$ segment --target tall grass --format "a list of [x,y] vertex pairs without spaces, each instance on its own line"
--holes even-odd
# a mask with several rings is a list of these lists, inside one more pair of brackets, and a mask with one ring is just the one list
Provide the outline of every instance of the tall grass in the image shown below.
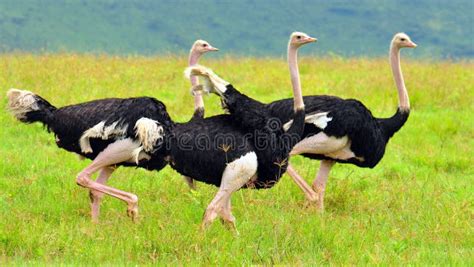
[[[135,224],[127,218],[125,205],[115,199],[104,197],[100,224],[90,223],[88,191],[75,185],[75,175],[90,162],[79,161],[76,156],[56,147],[54,137],[37,124],[27,125],[16,122],[6,110],[0,113],[0,189],[0,264],[53,263],[82,264],[190,264],[194,265],[289,264],[395,264],[474,265],[473,204],[474,169],[472,160],[474,143],[474,64],[470,62],[420,62],[402,59],[402,65],[412,105],[412,112],[407,123],[390,142],[383,160],[373,169],[363,169],[348,165],[336,165],[331,173],[326,194],[326,211],[321,215],[304,200],[303,195],[287,175],[271,190],[242,190],[233,195],[233,210],[241,236],[236,236],[216,221],[208,231],[200,231],[199,226],[204,211],[217,189],[200,183],[198,192],[191,192],[178,174],[168,167],[159,173],[130,168],[121,168],[112,175],[109,185],[138,194],[140,198],[140,222]],[[177,57],[119,57],[61,54],[35,56],[28,54],[5,54],[0,56],[0,104],[6,108],[5,92],[10,87],[32,90],[58,106],[107,97],[153,96],[165,102],[173,119],[186,122],[192,114],[192,98],[189,92],[189,83],[182,75],[187,60]],[[397,105],[396,91],[386,59],[303,58],[299,63],[304,94],[328,94],[361,100],[376,116],[385,117],[394,113]],[[246,94],[264,102],[291,96],[289,76],[284,60],[271,58],[262,59],[229,57],[217,60],[203,60],[202,64],[210,67]],[[299,172],[310,182],[318,169],[318,162],[297,157],[290,159]],[[211,96],[206,98],[206,115],[221,114],[218,98]]]

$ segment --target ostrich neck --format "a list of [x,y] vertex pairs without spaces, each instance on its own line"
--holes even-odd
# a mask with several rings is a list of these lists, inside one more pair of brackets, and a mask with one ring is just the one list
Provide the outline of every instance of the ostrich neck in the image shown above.
[[405,111],[405,112],[410,110],[410,106],[409,99],[407,91],[402,73],[400,62],[400,50],[394,46],[392,46],[390,50],[390,62],[394,79],[397,87],[399,100],[399,107],[401,111]]
[[[202,95],[198,94],[195,94],[194,97],[194,108],[195,110],[200,109],[204,109],[204,104]],[[197,64],[199,59],[201,55],[202,54],[197,52],[193,50],[190,52],[189,59],[189,66],[192,66]],[[191,76],[190,80],[191,84],[193,87],[197,85],[198,85],[198,78],[195,76]]]
[[297,59],[297,47],[296,47],[289,45],[288,48],[288,64],[290,73],[293,92],[294,98],[294,109],[295,111],[304,109],[304,104],[302,96],[301,86],[298,66]]

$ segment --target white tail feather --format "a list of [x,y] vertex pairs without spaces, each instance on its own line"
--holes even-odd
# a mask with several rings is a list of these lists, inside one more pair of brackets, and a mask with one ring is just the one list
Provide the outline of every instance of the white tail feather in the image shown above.
[[145,152],[152,152],[157,142],[162,142],[164,134],[164,130],[162,126],[156,121],[148,118],[141,118],[136,122],[135,126],[136,134],[142,147]]
[[26,113],[32,111],[39,110],[39,107],[37,103],[37,99],[35,98],[35,94],[29,91],[25,90],[21,90],[12,88],[7,92],[8,104],[8,108],[11,113],[19,120],[25,119]]
[[226,86],[230,84],[218,76],[210,69],[200,65],[195,65],[185,69],[185,75],[189,80],[193,76],[197,76],[201,78],[201,83],[205,91],[210,92],[214,92],[221,95],[227,90]]

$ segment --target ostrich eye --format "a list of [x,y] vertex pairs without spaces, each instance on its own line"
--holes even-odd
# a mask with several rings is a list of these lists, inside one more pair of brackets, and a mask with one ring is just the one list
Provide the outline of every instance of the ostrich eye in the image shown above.
[[407,40],[404,38],[399,39],[403,42]]
[[204,47],[205,47],[209,46],[206,44],[201,45]]
[[298,36],[295,37],[298,39],[298,40],[302,38],[302,37],[298,35]]

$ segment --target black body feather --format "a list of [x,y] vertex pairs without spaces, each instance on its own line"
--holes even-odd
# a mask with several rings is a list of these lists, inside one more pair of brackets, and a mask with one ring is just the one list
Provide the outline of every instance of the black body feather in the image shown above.
[[196,109],[195,110],[191,119],[192,120],[199,120],[204,118],[205,112],[204,108],[202,107],[200,107]]
[[[115,98],[96,100],[79,104],[62,107],[58,109],[54,107],[47,101],[39,96],[35,95],[38,105],[41,109],[26,113],[25,122],[41,122],[51,131],[55,134],[57,146],[68,151],[76,153],[92,160],[110,144],[119,139],[130,138],[136,140],[134,126],[138,119],[145,117],[158,121],[163,127],[165,132],[169,132],[173,125],[173,123],[167,112],[164,104],[156,99],[148,97],[144,97],[121,99]],[[124,136],[113,136],[105,140],[98,138],[91,138],[90,142],[93,152],[89,153],[82,153],[79,141],[83,133],[87,130],[93,127],[104,120],[106,127],[118,121],[117,127],[128,127]],[[163,157],[164,148],[158,148],[154,153],[162,155],[154,157],[147,161],[142,161],[138,164],[124,162],[116,165],[133,166],[137,166],[152,170],[152,169],[159,170],[167,165]]]
[[254,150],[252,142],[229,115],[219,115],[205,118],[194,119],[187,123],[179,123],[175,125],[171,135],[165,137],[165,141],[168,151],[170,166],[181,174],[206,183],[219,186],[221,182],[222,176],[227,164]]
[[57,109],[55,106],[51,105],[48,101],[41,97],[37,95],[34,95],[35,100],[38,107],[38,110],[34,110],[27,113],[26,113],[24,117],[19,120],[26,123],[41,122],[47,127],[49,132],[49,126],[48,126],[53,118],[53,114]]
[[286,170],[288,163],[289,154],[295,144],[299,142],[303,133],[305,112],[302,110],[289,114],[289,118],[295,121],[287,132],[283,132],[283,125],[280,118],[271,113],[271,110],[267,109],[265,104],[252,99],[236,90],[233,86],[229,84],[222,98],[225,107],[229,112],[236,123],[238,123],[245,133],[251,137],[254,141],[255,150],[258,160],[258,177],[254,184],[255,188],[270,188],[277,183]]
[[[408,118],[409,112],[403,112],[398,109],[395,115],[390,118],[384,119],[373,118],[372,113],[360,101],[353,99],[342,99],[338,97],[330,96],[305,96],[304,99],[306,114],[318,112],[328,112],[327,116],[333,118],[324,130],[317,127],[313,124],[305,124],[304,138],[323,132],[327,135],[339,138],[347,135],[351,142],[351,149],[357,157],[365,158],[363,162],[355,158],[346,160],[334,159],[318,154],[302,154],[306,157],[316,159],[330,159],[342,163],[349,163],[354,164],[360,167],[367,167],[371,168],[375,167],[382,158],[384,154],[386,145],[389,140],[404,124]],[[293,103],[293,99],[285,99],[270,103],[266,107],[273,116],[277,116],[284,122],[288,122],[291,118]]]
[[[93,159],[110,144],[120,139],[129,138],[136,140],[134,125],[140,118],[144,117],[158,121],[165,131],[163,144],[155,149],[148,160],[142,160],[137,164],[130,162],[123,162],[116,165],[141,167],[150,170],[160,170],[170,163],[172,168],[181,174],[206,183],[219,186],[227,164],[255,150],[252,139],[242,130],[240,125],[229,115],[221,115],[208,118],[194,117],[187,123],[174,123],[169,116],[163,103],[153,98],[145,97],[122,99],[113,98],[92,101],[75,105],[67,106],[57,109],[42,98],[35,94],[36,102],[42,109],[28,112],[24,122],[41,122],[51,131],[55,134],[58,146],[68,151]],[[90,138],[90,143],[93,153],[82,153],[79,141],[84,132],[101,122],[105,122],[104,127],[118,122],[115,127],[128,127],[124,136],[110,136],[105,140],[98,138]]]

